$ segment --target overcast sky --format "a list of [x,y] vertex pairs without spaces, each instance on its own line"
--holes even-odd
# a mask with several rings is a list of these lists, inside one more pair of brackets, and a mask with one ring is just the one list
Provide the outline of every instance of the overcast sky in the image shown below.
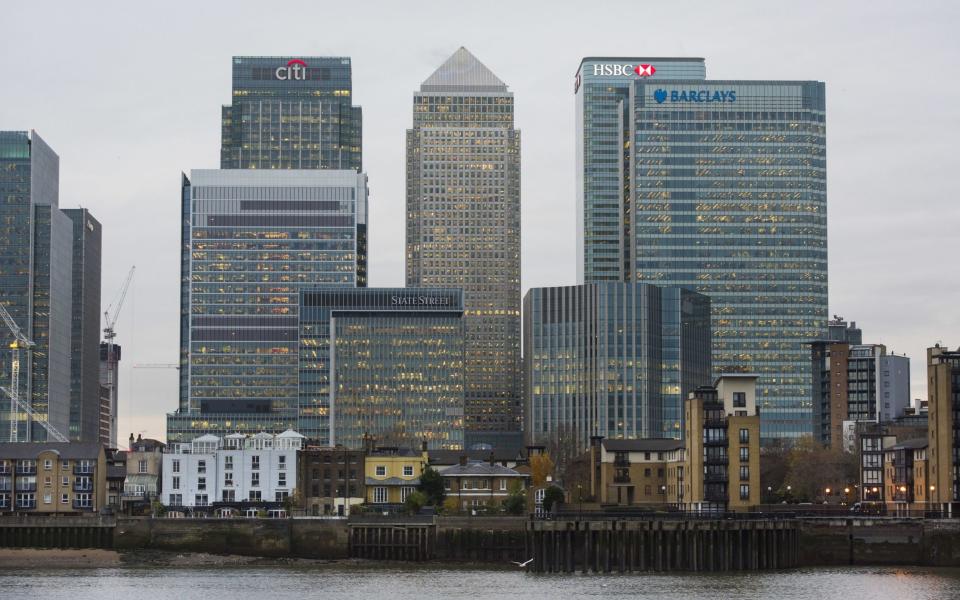
[[179,191],[181,171],[219,167],[220,105],[230,102],[232,55],[340,55],[352,57],[354,102],[364,107],[363,159],[371,187],[370,286],[403,285],[404,130],[410,126],[412,93],[438,65],[463,44],[509,85],[516,98],[516,126],[522,130],[523,287],[574,284],[574,73],[583,56],[697,56],[706,58],[708,79],[813,79],[826,81],[830,256],[830,310],[860,324],[865,340],[911,356],[913,397],[925,395],[925,348],[937,342],[960,346],[960,200],[955,190],[958,173],[960,2],[772,2],[640,2],[420,1],[348,2],[175,2],[46,2],[6,2],[0,24],[0,130],[35,129],[60,156],[60,207],[87,207],[103,225],[103,300],[111,301],[132,263],[138,271],[116,329],[124,351],[120,377],[120,442],[131,432],[164,439],[165,414],[178,406],[176,370],[131,369],[136,363],[174,363],[178,361]]

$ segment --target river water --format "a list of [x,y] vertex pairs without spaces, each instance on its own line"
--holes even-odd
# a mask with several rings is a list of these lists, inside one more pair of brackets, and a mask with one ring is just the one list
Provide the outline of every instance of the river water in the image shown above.
[[533,575],[519,571],[431,568],[388,569],[286,566],[260,567],[215,568],[129,567],[106,569],[20,570],[0,568],[0,598],[43,598],[47,600],[218,600],[309,598],[364,600],[443,600],[459,598],[513,599],[612,598],[654,598],[722,600],[726,598],[793,600],[864,599],[943,600],[960,599],[960,569],[894,568],[855,567],[806,569],[778,572],[727,574]]
[[101,569],[23,570],[0,568],[0,598],[60,600],[144,600],[287,599],[440,600],[470,598],[525,600],[530,599],[560,600],[565,598],[698,599],[721,600],[727,598],[793,600],[863,599],[960,600],[960,569],[898,568],[823,568],[776,572],[733,574],[532,575],[523,572],[442,568],[383,569],[287,566],[271,566],[214,568],[128,567]]

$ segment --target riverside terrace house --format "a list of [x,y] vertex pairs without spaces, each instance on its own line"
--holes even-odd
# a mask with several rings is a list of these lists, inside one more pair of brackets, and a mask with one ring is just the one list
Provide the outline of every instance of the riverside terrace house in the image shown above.
[[386,447],[379,447],[368,452],[364,463],[366,503],[374,505],[385,510],[394,510],[400,507],[411,493],[415,491],[420,482],[420,477],[429,459],[426,447],[422,447],[420,453],[408,448]]
[[121,506],[121,500],[127,473],[126,456],[126,452],[115,448],[106,448],[106,460],[107,500],[106,504],[114,510],[119,510]]
[[530,475],[498,464],[495,460],[483,461],[470,461],[466,456],[462,456],[458,464],[447,468],[440,472],[443,479],[446,498],[456,498],[460,510],[470,510],[484,507],[499,508],[514,489],[526,490]]
[[198,514],[243,512],[248,515],[261,509],[280,508],[295,490],[297,479],[297,453],[302,447],[304,437],[291,429],[275,435],[263,432],[252,435],[236,433],[227,435],[223,438],[208,434],[197,437],[193,441],[170,444],[163,456],[162,473],[162,502],[172,511]]
[[[666,506],[669,486],[676,486],[676,480],[668,482],[667,476],[669,469],[682,464],[685,443],[677,439],[605,439],[596,435],[592,440],[589,453],[591,469],[590,486],[587,495],[571,490],[571,503],[589,495],[593,501],[601,504],[630,505],[653,505]],[[672,496],[676,492],[670,489]]]
[[153,439],[145,439],[139,436],[135,440],[131,432],[129,440],[126,463],[126,475],[121,500],[121,507],[124,512],[132,512],[141,513],[150,509],[152,501],[159,498],[160,482],[165,444]]
[[298,488],[300,501],[298,508],[307,516],[336,515],[349,517],[352,506],[363,504],[365,497],[364,475],[365,455],[364,450],[352,450],[340,445],[334,447],[309,445],[298,452]]
[[676,480],[674,498],[668,492],[668,501],[688,511],[747,511],[760,504],[760,420],[756,395],[757,375],[732,373],[719,376],[713,387],[702,387],[690,393],[685,405],[684,434],[686,449],[682,466],[669,465],[667,476]]
[[887,515],[909,515],[914,512],[928,510],[931,492],[935,492],[935,485],[930,483],[929,474],[929,465],[927,457],[928,440],[923,438],[901,442],[893,445],[884,451],[884,458],[886,510]]
[[0,443],[0,513],[41,514],[73,514],[96,513],[106,505],[107,495],[107,462],[104,447],[96,442],[48,443]]
[[931,502],[940,505],[936,507],[954,516],[960,508],[960,349],[953,351],[939,345],[927,349],[928,433],[928,456],[930,463],[930,485],[934,487],[931,493]]

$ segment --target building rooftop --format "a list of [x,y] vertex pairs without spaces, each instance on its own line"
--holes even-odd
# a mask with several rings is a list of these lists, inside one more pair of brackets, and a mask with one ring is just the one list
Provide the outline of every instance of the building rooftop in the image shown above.
[[94,442],[26,442],[19,443],[13,442],[0,443],[0,459],[32,459],[37,457],[41,452],[52,451],[58,454],[61,459],[84,459],[97,458],[102,448],[101,444]]
[[492,465],[487,462],[477,461],[471,461],[465,465],[457,464],[440,471],[441,476],[446,477],[473,476],[489,476],[512,477],[529,477],[529,475],[519,472],[513,469],[496,464]]
[[497,449],[491,450],[440,450],[429,450],[429,463],[432,465],[451,465],[458,464],[462,456],[466,456],[469,461],[489,461],[492,453],[494,462],[515,462],[521,459],[517,453],[506,450]]
[[460,48],[427,78],[421,86],[420,92],[441,92],[445,91],[456,92],[507,92],[506,84],[464,47]]
[[899,450],[904,449],[908,450],[913,449],[920,449],[928,447],[928,438],[916,438],[918,439],[909,440],[899,443],[887,449],[887,451]]
[[684,448],[685,446],[682,440],[670,438],[651,438],[649,439],[604,439],[602,443],[605,450],[613,452],[659,452],[672,451]]

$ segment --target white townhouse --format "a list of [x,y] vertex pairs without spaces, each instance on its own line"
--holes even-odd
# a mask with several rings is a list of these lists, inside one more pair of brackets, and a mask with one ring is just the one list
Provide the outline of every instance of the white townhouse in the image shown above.
[[297,452],[302,448],[304,437],[291,429],[279,434],[258,433],[251,435],[236,433],[221,438],[212,434],[202,435],[189,442],[170,444],[163,456],[163,474],[162,501],[166,506],[205,510],[221,503],[226,506],[237,506],[247,503],[280,503],[295,492],[297,477]]

